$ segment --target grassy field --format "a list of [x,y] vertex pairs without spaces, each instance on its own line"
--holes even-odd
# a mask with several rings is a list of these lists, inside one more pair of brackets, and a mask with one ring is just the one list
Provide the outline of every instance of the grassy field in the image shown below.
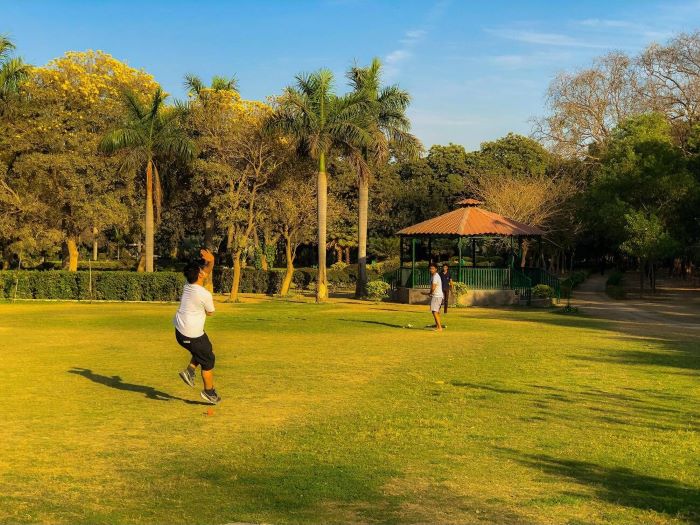
[[452,310],[444,334],[404,326],[424,327],[430,319],[425,307],[339,301],[324,305],[249,299],[244,304],[218,304],[218,314],[209,320],[208,330],[217,354],[216,383],[224,402],[208,417],[197,390],[186,387],[176,374],[187,362],[186,352],[175,344],[171,320],[176,305],[32,303],[0,304],[0,333],[4,365],[0,370],[0,523],[185,523],[220,524],[234,521],[280,523],[573,523],[700,523],[700,341],[684,334],[641,335],[604,321],[546,311],[474,309]]

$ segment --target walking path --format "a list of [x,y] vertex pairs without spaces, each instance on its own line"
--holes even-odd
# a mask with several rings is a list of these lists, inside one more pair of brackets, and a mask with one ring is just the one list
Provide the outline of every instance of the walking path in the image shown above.
[[584,313],[594,316],[652,329],[662,326],[666,330],[671,329],[676,332],[684,332],[694,335],[700,335],[700,289],[690,287],[681,282],[666,280],[658,280],[656,296],[642,299],[636,298],[617,300],[610,298],[605,292],[607,276],[592,275],[574,291],[572,303]]

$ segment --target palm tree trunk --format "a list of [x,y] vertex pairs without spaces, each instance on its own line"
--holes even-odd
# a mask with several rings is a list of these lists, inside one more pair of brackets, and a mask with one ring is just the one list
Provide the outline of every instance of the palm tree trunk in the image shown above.
[[92,231],[93,235],[93,261],[97,261],[98,259],[98,248],[97,237],[98,231],[97,227],[93,227]]
[[322,302],[326,300],[328,296],[328,288],[326,270],[326,253],[327,207],[327,176],[325,162],[325,154],[321,153],[319,164],[319,170],[317,178],[317,206],[318,228],[318,270],[316,300],[318,302]]
[[242,250],[239,248],[234,252],[233,257],[233,271],[232,286],[229,298],[230,301],[237,302],[238,298],[239,289],[241,273],[241,256]]
[[281,288],[280,293],[283,296],[287,295],[289,291],[293,277],[294,269],[293,262],[293,258],[290,239],[287,235],[285,238],[286,270],[283,280]]
[[66,240],[66,244],[69,257],[68,264],[68,270],[72,272],[76,272],[78,268],[78,264],[79,252],[77,246],[77,241],[75,237],[68,237]]
[[358,276],[355,295],[357,299],[366,297],[367,272],[366,267],[367,262],[366,257],[367,241],[368,219],[368,205],[369,179],[360,175],[358,193]]
[[151,158],[147,161],[146,178],[146,203],[145,226],[145,272],[154,272],[154,218],[153,185],[153,174],[152,170],[153,166]]

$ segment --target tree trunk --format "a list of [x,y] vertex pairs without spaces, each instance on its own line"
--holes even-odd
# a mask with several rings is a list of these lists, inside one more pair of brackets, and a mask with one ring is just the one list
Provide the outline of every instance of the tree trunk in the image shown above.
[[145,272],[154,272],[154,212],[153,189],[153,170],[152,160],[148,159],[146,174],[146,201],[145,224]]
[[72,272],[76,272],[78,268],[78,263],[79,253],[77,245],[77,241],[75,237],[68,237],[66,240],[66,244],[69,258],[68,261],[68,270]]
[[528,244],[525,240],[522,245],[521,264],[520,262],[521,268],[525,268],[526,266],[526,261],[528,249]]
[[98,259],[98,246],[97,237],[98,231],[97,227],[93,227],[92,231],[93,235],[93,261],[97,261]]
[[146,268],[146,258],[144,253],[140,255],[137,267],[137,272],[141,272],[141,273],[145,272]]
[[343,262],[343,248],[339,246],[336,244],[334,248],[336,252],[336,262],[340,263]]
[[367,261],[366,257],[367,243],[368,219],[368,206],[369,178],[361,176],[359,181],[358,194],[358,275],[355,294],[356,298],[364,298],[367,294],[366,288],[367,282],[367,271],[366,267]]
[[280,293],[283,296],[287,295],[289,291],[293,277],[294,270],[293,261],[293,257],[291,247],[291,243],[289,238],[285,238],[286,269],[281,288]]
[[325,154],[321,153],[319,164],[319,172],[317,178],[317,206],[318,228],[318,268],[316,298],[316,302],[324,302],[328,297],[328,288],[326,266],[326,240],[327,218],[327,176],[325,162]]
[[264,272],[269,270],[269,266],[265,250],[265,245],[263,244],[261,245],[257,230],[257,228],[253,228],[253,234],[255,249],[260,258],[261,268]]
[[345,249],[345,262],[348,266],[350,263],[350,249],[351,248],[347,247]]
[[233,271],[232,284],[231,291],[229,296],[229,300],[234,302],[238,302],[239,287],[240,283],[241,271],[241,255],[242,251],[238,248],[233,255]]

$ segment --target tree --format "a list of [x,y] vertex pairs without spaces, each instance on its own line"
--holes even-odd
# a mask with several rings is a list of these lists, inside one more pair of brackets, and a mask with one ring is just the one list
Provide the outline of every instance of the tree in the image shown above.
[[595,146],[604,143],[616,125],[625,119],[643,110],[643,101],[640,95],[638,74],[631,59],[623,53],[613,52],[597,59],[591,67],[574,73],[561,73],[552,80],[546,94],[546,105],[550,114],[535,122],[535,136],[552,147],[555,152],[567,157],[597,158]]
[[294,263],[298,247],[302,244],[312,241],[315,227],[315,212],[313,204],[315,199],[314,188],[307,179],[307,173],[313,173],[313,166],[308,161],[299,160],[286,164],[278,183],[264,197],[265,214],[273,230],[279,233],[284,241],[286,269],[280,292],[282,296],[288,293],[294,275]]
[[[574,195],[576,187],[566,171],[557,169],[558,165],[550,153],[534,140],[516,134],[510,134],[496,141],[482,144],[479,154],[480,176],[467,180],[466,189],[471,195],[484,202],[486,208],[502,215],[547,231],[551,231],[557,218],[563,212],[568,199]],[[529,244],[525,242],[523,246],[521,265],[525,266]]]
[[411,156],[416,156],[420,148],[418,140],[409,133],[411,123],[405,113],[410,101],[409,93],[395,85],[381,87],[381,63],[376,57],[368,67],[352,67],[347,75],[356,94],[367,99],[369,103],[365,106],[368,131],[372,140],[365,144],[351,145],[348,157],[357,159],[354,163],[357,172],[358,196],[358,275],[356,289],[356,297],[361,298],[366,296],[367,273],[366,267],[367,259],[368,212],[370,179],[380,163],[386,162],[392,147],[401,150]]
[[[67,255],[65,262],[68,269],[77,270],[80,235],[87,230],[125,224],[128,217],[129,202],[134,190],[131,173],[127,172],[118,177],[119,157],[109,158],[98,152],[98,145],[104,133],[121,118],[120,91],[133,88],[137,92],[155,85],[151,76],[128,67],[103,52],[69,53],[51,62],[45,67],[32,69],[31,74],[21,88],[21,94],[11,116],[1,118],[0,151],[7,169],[7,185],[22,201],[18,208],[30,225],[40,223],[53,239],[58,231],[64,242]],[[45,242],[24,243],[46,249]],[[26,213],[37,213],[32,219]],[[10,245],[19,246],[15,240]]]
[[622,251],[638,259],[640,275],[640,295],[643,295],[645,275],[645,270],[648,266],[652,292],[655,293],[656,276],[655,265],[660,258],[672,255],[677,248],[677,244],[664,228],[659,218],[653,214],[648,214],[642,211],[636,210],[625,215],[625,231],[627,238],[621,245]]
[[15,47],[14,45],[6,36],[0,35],[0,114],[3,110],[9,99],[19,93],[20,85],[29,77],[30,71],[30,66],[24,63],[21,58],[10,56]]
[[105,135],[100,145],[102,151],[109,153],[126,150],[125,166],[130,169],[145,169],[145,272],[154,271],[154,228],[160,218],[161,198],[161,186],[158,168],[160,158],[172,157],[188,160],[194,156],[193,146],[180,126],[183,114],[181,107],[169,108],[165,106],[166,94],[157,86],[147,105],[142,103],[133,92],[125,92],[123,96],[127,112],[127,120],[122,126],[112,130]]
[[373,137],[366,127],[366,97],[358,92],[343,96],[338,96],[333,93],[333,75],[329,70],[323,69],[309,75],[300,75],[296,77],[296,85],[287,87],[278,100],[278,107],[267,125],[268,129],[276,131],[291,139],[300,152],[309,156],[318,163],[317,185],[318,271],[316,299],[319,303],[328,297],[328,286],[326,272],[327,230],[327,192],[328,178],[326,168],[328,158],[332,150],[336,148],[341,151],[353,148],[369,147],[372,143]]

